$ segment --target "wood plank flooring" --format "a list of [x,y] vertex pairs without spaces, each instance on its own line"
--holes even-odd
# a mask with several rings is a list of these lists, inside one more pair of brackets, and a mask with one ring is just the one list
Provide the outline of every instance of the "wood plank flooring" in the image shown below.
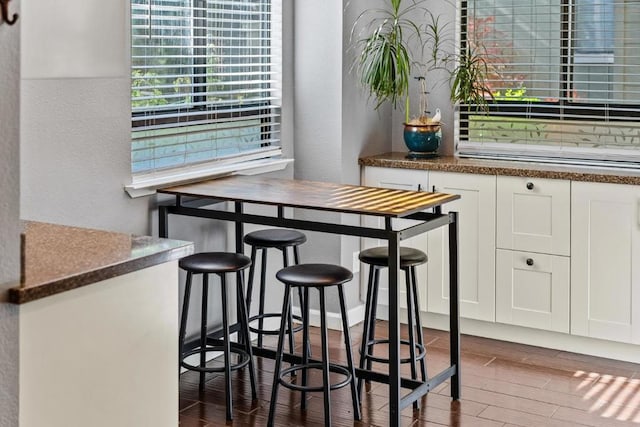
[[[547,349],[462,335],[462,399],[458,402],[451,402],[448,383],[443,384],[422,399],[421,409],[407,408],[402,414],[403,426],[541,427],[590,426],[640,426],[640,365]],[[233,373],[234,421],[226,423],[225,416],[224,380],[222,374],[211,374],[207,379],[204,393],[198,392],[198,374],[191,372],[183,374],[180,381],[180,427],[249,426],[266,426],[273,376],[273,361],[256,357],[258,400],[251,402],[247,369]],[[386,385],[372,383],[365,388],[362,405],[363,421],[353,421],[353,411],[348,387],[332,392],[332,418],[334,426],[386,426],[388,422],[388,402]],[[280,387],[276,417],[276,426],[324,426],[322,394],[309,393],[306,413],[300,410],[300,393]],[[445,367],[449,358],[447,333],[424,328],[429,374],[435,374]],[[330,331],[331,358],[343,362],[345,358],[340,331]],[[356,325],[351,331],[356,360],[361,325]],[[312,351],[319,353],[319,336],[316,329],[312,329]],[[379,321],[377,336],[386,336],[386,322]],[[376,365],[376,369],[386,370],[386,365]],[[403,366],[403,372],[408,375],[408,366]],[[376,350],[384,354],[384,347]],[[312,376],[312,381],[321,379]]]

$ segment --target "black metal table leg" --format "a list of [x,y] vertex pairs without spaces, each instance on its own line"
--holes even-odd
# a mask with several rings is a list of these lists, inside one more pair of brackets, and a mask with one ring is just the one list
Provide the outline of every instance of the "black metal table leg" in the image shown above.
[[459,272],[458,265],[458,212],[450,212],[449,215],[451,221],[448,227],[449,249],[449,272],[450,276],[449,291],[450,343],[450,360],[451,366],[455,366],[455,373],[451,378],[451,397],[455,400],[459,400],[460,396],[461,381],[460,372],[460,348],[459,325],[459,291],[458,276]]
[[[236,250],[237,253],[244,253],[243,241],[244,235],[244,226],[242,221],[236,219],[235,224]],[[237,201],[234,202],[235,208],[235,214],[243,214],[243,207],[242,202]]]
[[389,252],[389,357],[389,403],[390,407],[389,420],[390,427],[396,427],[400,426],[400,334],[399,309],[398,290],[399,248],[399,237],[398,233],[391,233],[388,243]]
[[159,229],[159,238],[168,238],[168,206],[158,206],[159,225],[158,223]]

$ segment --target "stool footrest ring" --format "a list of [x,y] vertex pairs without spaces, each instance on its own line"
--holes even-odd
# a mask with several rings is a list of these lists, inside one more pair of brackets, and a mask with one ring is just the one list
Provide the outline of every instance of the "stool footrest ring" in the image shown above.
[[[371,353],[373,350],[372,346],[379,344],[389,344],[389,339],[375,339],[367,342],[367,351],[363,357],[370,360],[375,362],[388,364],[390,359],[381,357],[375,356]],[[418,352],[415,357],[415,361],[418,361],[424,358],[426,354],[425,346],[414,342],[414,347]],[[399,363],[413,363],[413,360],[409,357],[405,358],[401,358]],[[407,340],[401,340],[400,343],[401,345],[410,346],[410,342]]]
[[[322,370],[322,363],[308,363],[310,364],[299,365],[295,365],[285,369],[281,370],[280,376],[278,380],[281,385],[292,390],[308,392],[320,392],[324,391],[323,386],[298,385],[298,384],[287,382],[283,379],[290,373],[296,374],[296,378],[303,378],[295,372],[308,369],[315,369]],[[342,366],[330,363],[329,368],[330,372],[338,373],[345,376],[345,379],[340,382],[330,385],[330,390],[335,390],[343,387],[349,384],[352,380],[352,376],[348,369]]]
[[[201,372],[211,373],[224,372],[225,368],[224,366],[216,367],[203,367],[192,365],[183,360],[191,355],[211,352],[223,352],[225,347],[216,345],[215,346],[207,345],[205,348],[199,347],[182,354],[182,359],[180,365],[186,369]],[[238,363],[231,365],[231,370],[238,370],[249,364],[250,358],[248,354],[245,350],[235,347],[230,347],[230,352],[240,356],[241,359]]]
[[[261,315],[256,315],[249,318],[249,330],[254,333],[266,335],[278,335],[280,331],[277,329],[271,330],[265,329],[261,329],[257,327],[252,327],[251,323],[261,319],[270,318],[278,318],[282,316],[280,313],[265,313]],[[293,332],[297,332],[303,330],[303,324],[298,325],[293,327]],[[302,318],[297,315],[292,315],[293,319],[301,322]],[[286,334],[290,333],[287,327]]]

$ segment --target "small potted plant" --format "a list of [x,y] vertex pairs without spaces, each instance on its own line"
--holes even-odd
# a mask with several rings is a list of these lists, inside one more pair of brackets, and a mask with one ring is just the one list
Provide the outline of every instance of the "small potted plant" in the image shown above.
[[[408,113],[405,118],[403,137],[406,145],[409,150],[407,157],[412,158],[428,158],[436,156],[437,149],[439,148],[441,140],[441,114],[440,109],[436,109],[434,117],[428,116],[429,110],[428,111],[426,79],[421,76],[417,78],[420,84],[419,103],[419,113],[417,117],[408,119]],[[408,111],[408,105],[405,110]]]
[[[427,106],[427,77],[430,71],[440,69],[448,71],[451,87],[451,102],[463,102],[486,103],[483,63],[482,57],[469,49],[457,56],[442,49],[443,39],[443,27],[436,16],[422,6],[424,0],[386,0],[384,8],[368,8],[360,14],[354,23],[351,33],[352,49],[357,52],[352,69],[358,74],[361,83],[376,102],[375,110],[389,100],[395,109],[404,104],[405,115],[404,128],[404,139],[409,151],[409,157],[433,157],[440,145],[442,124],[439,110],[430,118]],[[411,118],[409,88],[412,77],[419,79],[419,114]],[[414,18],[424,16],[424,23],[420,24]],[[416,70],[420,70],[420,76],[415,76]]]

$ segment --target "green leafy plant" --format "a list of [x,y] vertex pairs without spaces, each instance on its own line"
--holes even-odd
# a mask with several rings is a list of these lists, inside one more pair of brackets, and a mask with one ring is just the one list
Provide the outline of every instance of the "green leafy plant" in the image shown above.
[[458,56],[442,48],[446,40],[444,36],[446,24],[440,23],[440,17],[434,15],[422,5],[425,0],[387,0],[384,8],[372,8],[364,10],[355,20],[351,33],[351,48],[356,51],[355,60],[352,68],[357,74],[361,83],[376,102],[375,110],[389,100],[395,109],[404,102],[405,122],[409,122],[409,85],[412,78],[418,78],[420,82],[420,110],[418,118],[425,122],[426,98],[425,82],[430,71],[437,69],[446,70],[449,75],[452,101],[486,106],[487,102],[486,98],[491,96],[491,92],[484,82],[488,73],[487,64],[483,58],[480,49],[467,48]]
[[[405,7],[402,0],[388,0],[388,8],[377,8],[367,9],[358,16],[353,26],[351,34],[354,49],[358,51],[354,66],[362,84],[376,101],[375,110],[389,100],[396,109],[399,102],[407,102],[409,90],[409,83],[412,77],[412,70],[416,62],[412,58],[410,43],[414,40],[421,43],[421,32],[419,26],[408,17],[419,8],[420,2],[414,2]],[[369,20],[360,32],[356,33],[357,29],[365,20]]]
[[484,55],[475,48],[469,46],[461,51],[457,64],[450,75],[452,79],[450,97],[453,102],[458,102],[462,104],[470,104],[475,105],[476,111],[482,110],[486,111],[488,104],[487,99],[493,97],[490,87],[486,83],[486,77],[489,72],[489,68]]

